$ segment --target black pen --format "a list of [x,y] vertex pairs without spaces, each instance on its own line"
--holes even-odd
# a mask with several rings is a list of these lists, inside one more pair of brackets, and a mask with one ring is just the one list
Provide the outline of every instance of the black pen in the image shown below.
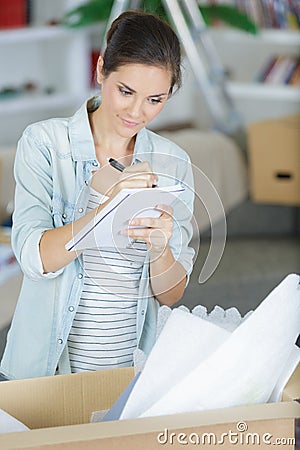
[[108,158],[108,161],[111,166],[118,170],[122,172],[124,171],[125,167],[124,165],[120,163],[116,160],[112,158]]
[[[118,170],[122,172],[124,171],[125,167],[124,165],[120,163],[116,160],[112,158],[108,158],[108,161],[111,166]],[[156,185],[152,185],[153,188],[158,186]],[[140,162],[142,161],[137,161]]]

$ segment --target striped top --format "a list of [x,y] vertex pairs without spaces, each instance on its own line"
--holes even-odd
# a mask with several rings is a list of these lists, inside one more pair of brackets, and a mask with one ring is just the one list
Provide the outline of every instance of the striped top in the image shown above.
[[[76,313],[68,339],[68,346],[71,368],[71,372],[77,372],[129,366],[133,364],[133,352],[137,345],[136,330],[136,319],[139,285],[147,249],[146,243],[141,242],[133,248],[120,251],[115,248],[99,248],[86,249],[83,255],[83,260],[85,279],[78,309]],[[94,208],[107,199],[91,188],[87,211]]]

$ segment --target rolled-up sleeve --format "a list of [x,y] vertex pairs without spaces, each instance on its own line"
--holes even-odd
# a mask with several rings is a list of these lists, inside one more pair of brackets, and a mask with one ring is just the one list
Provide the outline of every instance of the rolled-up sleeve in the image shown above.
[[24,275],[34,280],[45,278],[53,278],[62,273],[63,269],[52,273],[44,274],[39,248],[40,239],[45,231],[54,227],[51,208],[53,193],[53,185],[52,164],[50,152],[45,144],[40,143],[34,136],[34,127],[39,125],[37,124],[26,129],[18,144],[15,161],[14,170],[14,174],[16,183],[15,198],[15,207],[13,215],[12,240],[12,247]]

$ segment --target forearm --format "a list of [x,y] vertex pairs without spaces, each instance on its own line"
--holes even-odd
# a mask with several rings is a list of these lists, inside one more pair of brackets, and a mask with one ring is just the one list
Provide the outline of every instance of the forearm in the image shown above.
[[186,272],[182,265],[174,259],[172,252],[168,245],[162,254],[155,253],[155,251],[150,251],[150,281],[152,290],[154,295],[160,304],[171,306],[175,303],[180,300],[184,293],[186,282]]
[[76,258],[82,252],[77,250],[71,251],[65,250],[65,245],[91,220],[100,209],[101,207],[91,211],[76,221],[58,228],[54,228],[50,230],[45,231],[40,241],[40,255],[43,266],[44,273],[54,272],[64,267]]

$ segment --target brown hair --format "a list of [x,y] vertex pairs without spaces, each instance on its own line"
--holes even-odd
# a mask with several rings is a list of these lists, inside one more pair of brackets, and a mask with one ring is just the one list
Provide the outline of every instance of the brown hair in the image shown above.
[[126,11],[114,20],[107,34],[107,46],[104,55],[103,74],[105,78],[111,73],[118,70],[120,66],[130,63],[142,64],[167,68],[172,75],[170,93],[172,93],[174,86],[181,87],[181,60],[180,43],[175,33],[170,26],[156,15],[139,11]]

